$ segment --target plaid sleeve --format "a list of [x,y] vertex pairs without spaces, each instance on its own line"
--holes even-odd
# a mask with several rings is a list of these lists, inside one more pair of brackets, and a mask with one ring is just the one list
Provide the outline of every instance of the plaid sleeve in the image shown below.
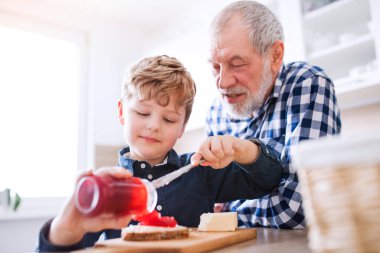
[[290,147],[303,140],[320,138],[322,136],[336,134],[340,132],[341,125],[339,112],[332,82],[323,75],[313,75],[306,78],[304,74],[293,79],[292,84],[289,83],[289,96],[280,97],[286,105],[281,111],[280,115],[285,115],[281,120],[286,120],[285,134],[285,138],[280,156],[285,173],[283,178],[277,190],[271,194],[259,199],[253,200],[241,200],[230,203],[230,211],[238,211],[239,226],[250,227],[257,226],[261,226],[281,228],[304,228],[305,224],[302,203],[297,175],[295,171],[290,165],[291,160],[290,155]]

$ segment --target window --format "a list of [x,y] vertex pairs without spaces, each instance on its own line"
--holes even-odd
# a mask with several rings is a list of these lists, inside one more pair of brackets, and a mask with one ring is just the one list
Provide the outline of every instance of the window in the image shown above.
[[2,25],[0,21],[0,113],[1,117],[0,132],[0,188],[10,188],[24,198],[35,197],[52,197],[67,196],[71,193],[78,167],[78,155],[83,153],[84,146],[80,138],[84,123],[81,106],[85,104],[80,96],[83,96],[82,68],[83,48],[81,42],[70,37],[60,36],[54,36],[50,33],[44,33],[42,29],[21,29],[17,26]]

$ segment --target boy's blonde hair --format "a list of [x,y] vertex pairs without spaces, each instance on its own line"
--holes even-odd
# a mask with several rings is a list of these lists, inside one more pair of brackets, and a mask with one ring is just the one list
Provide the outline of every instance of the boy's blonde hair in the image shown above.
[[149,57],[143,59],[131,68],[129,74],[123,83],[123,89],[122,98],[128,100],[135,96],[139,99],[149,100],[153,98],[156,102],[162,106],[168,105],[170,101],[170,95],[176,94],[177,106],[185,106],[186,115],[185,116],[185,122],[187,122],[191,113],[196,90],[195,84],[190,74],[182,64],[175,58],[164,55],[161,56]]

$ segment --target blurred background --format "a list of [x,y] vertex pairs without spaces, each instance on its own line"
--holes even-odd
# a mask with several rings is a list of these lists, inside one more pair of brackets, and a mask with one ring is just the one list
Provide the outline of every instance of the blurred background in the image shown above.
[[[204,123],[208,106],[217,93],[209,64],[208,27],[215,14],[232,0],[160,0],[0,0],[0,152],[0,251],[9,253],[33,251],[39,228],[47,220],[55,215],[73,189],[75,174],[84,169],[117,164],[117,150],[125,144],[117,116],[117,101],[120,97],[122,80],[127,69],[142,57],[165,54],[176,57],[188,68],[197,84],[197,94],[193,111],[185,134],[175,148],[179,152],[194,151],[204,137]],[[380,45],[380,2],[373,0],[287,0],[269,0],[260,2],[268,6],[278,17],[284,26],[285,36],[285,62],[304,60],[320,66],[334,79],[339,104],[342,114],[344,135],[358,135],[380,129],[380,78],[379,67]],[[21,196],[22,201],[16,212],[9,196],[15,196],[15,191]]]

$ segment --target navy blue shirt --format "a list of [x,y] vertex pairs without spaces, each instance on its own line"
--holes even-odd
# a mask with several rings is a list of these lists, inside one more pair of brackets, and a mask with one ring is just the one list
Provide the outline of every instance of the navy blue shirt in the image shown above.
[[[225,168],[221,169],[215,169],[205,166],[198,166],[178,178],[166,186],[157,189],[158,199],[156,209],[164,216],[174,216],[178,224],[189,227],[197,227],[200,221],[200,216],[204,213],[213,212],[214,203],[231,201],[241,199],[249,199],[258,198],[271,193],[276,188],[282,175],[282,167],[270,149],[264,148],[260,153],[256,161],[251,164],[241,164],[233,162]],[[173,150],[169,151],[166,163],[160,165],[152,166],[146,162],[129,159],[126,155],[129,151],[129,146],[121,150],[119,154],[119,165],[129,170],[135,177],[144,178],[151,181],[176,170],[190,163],[191,154],[185,154],[180,156]],[[50,227],[50,221],[43,228],[40,233],[39,248],[40,251],[58,251],[63,250],[67,251],[92,246],[104,231],[106,238],[115,238],[120,237],[120,230],[107,230],[96,233],[87,233],[79,243],[68,247],[56,247],[48,242],[47,237]]]

